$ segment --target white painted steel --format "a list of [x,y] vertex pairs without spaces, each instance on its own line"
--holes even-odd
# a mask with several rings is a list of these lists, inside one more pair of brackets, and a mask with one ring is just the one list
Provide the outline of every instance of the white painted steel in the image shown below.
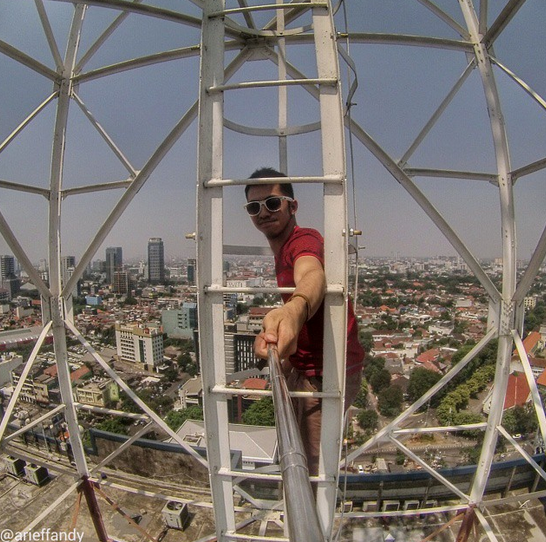
[[[64,157],[72,83],[70,78],[74,68],[86,7],[82,5],[75,6],[65,57],[58,67],[62,79],[59,84],[52,153],[49,185],[50,189],[49,202],[49,221],[48,232],[49,240],[48,253],[50,286],[49,310],[61,397],[65,407],[65,418],[69,434],[69,443],[79,475],[83,478],[89,476],[89,471],[81,437],[74,401],[67,351],[65,321],[71,316],[72,300],[72,290],[68,290],[68,294],[62,296],[61,211]],[[47,19],[41,18],[47,35],[50,31]],[[50,39],[51,48],[56,48]]]
[[0,153],[8,146],[27,125],[29,125],[32,120],[50,103],[56,98],[58,97],[58,93],[55,91],[49,96],[33,111],[28,115],[24,121],[19,124],[11,133],[0,145]]
[[[57,413],[64,411],[64,405],[58,405],[58,406],[49,411],[45,414],[39,417],[15,431],[6,436],[3,436],[2,443],[4,444],[14,439],[33,428],[40,424],[44,421],[52,417]],[[0,434],[2,432],[0,429]]]
[[[223,354],[223,297],[217,294],[231,290],[223,286],[222,259],[223,255],[222,230],[222,187],[248,184],[248,180],[230,181],[222,178],[223,92],[244,88],[279,87],[279,153],[281,169],[287,170],[286,141],[283,132],[286,126],[286,86],[317,84],[322,134],[329,134],[322,138],[322,177],[298,178],[301,182],[321,182],[324,187],[325,212],[324,221],[327,283],[342,295],[326,294],[325,363],[320,471],[318,477],[317,501],[323,532],[331,532],[336,503],[338,468],[340,453],[346,336],[346,283],[347,233],[345,183],[344,131],[336,38],[331,11],[323,4],[312,7],[318,78],[286,79],[287,63],[284,37],[277,44],[281,52],[278,63],[279,80],[227,84],[223,69],[224,40],[221,1],[205,2],[206,10],[203,20],[200,106],[199,125],[198,218],[197,230],[198,254],[201,270],[198,278],[201,358],[205,392],[205,418],[213,495],[220,503],[216,513],[219,538],[231,521],[232,505],[229,501],[229,434],[222,424],[227,422],[226,394],[210,392],[223,390],[226,378]],[[284,23],[281,17],[279,32],[284,36]],[[338,428],[337,435],[332,435],[333,427]],[[272,182],[261,178],[260,183]]]
[[223,294],[218,292],[207,292],[206,287],[223,286],[223,220],[222,189],[218,187],[206,187],[205,183],[210,179],[223,177],[223,92],[209,93],[208,88],[225,82],[224,63],[224,23],[221,17],[212,17],[208,14],[224,10],[224,0],[205,0],[202,27],[198,127],[197,212],[196,239],[199,268],[197,279],[199,330],[199,350],[203,387],[203,401],[209,475],[213,501],[218,542],[229,540],[227,533],[236,530],[232,478],[221,473],[231,468],[231,451],[229,435],[227,402],[224,396],[210,393],[214,385],[226,385],[225,353],[224,349]]
[[343,436],[346,343],[347,329],[347,280],[348,236],[349,228],[347,216],[345,147],[343,109],[337,43],[331,6],[327,9],[319,6],[313,9],[313,20],[318,77],[337,80],[336,87],[319,86],[319,99],[321,124],[322,170],[324,176],[339,176],[343,178],[342,184],[323,184],[324,204],[324,248],[326,281],[328,285],[340,286],[343,290],[343,295],[336,296],[326,295],[324,303],[323,378],[323,391],[339,394],[337,398],[322,398],[322,415],[319,478],[324,477],[327,481],[317,483],[317,507],[323,530],[328,540],[332,534],[333,522],[335,512],[339,472],[338,465],[340,458]]
[[460,0],[460,4],[475,50],[475,57],[482,80],[492,131],[498,177],[501,219],[503,266],[501,312],[498,330],[498,349],[494,388],[488,420],[488,427],[485,432],[481,454],[472,488],[470,493],[472,502],[481,502],[493,460],[498,436],[498,427],[501,422],[510,368],[510,363],[513,347],[512,331],[515,324],[515,313],[512,298],[516,289],[515,217],[509,151],[504,120],[502,115],[501,104],[487,47],[483,41],[479,29],[478,19],[470,0]]
[[399,161],[399,165],[405,168],[408,161],[444,112],[467,80],[475,66],[474,61],[471,61],[450,91],[446,96],[442,102],[434,112],[423,128],[416,137],[414,141]]
[[9,226],[2,213],[0,213],[0,232],[15,256],[25,270],[35,286],[44,300],[48,301],[51,296],[51,294],[47,286],[44,282],[35,268],[15,235]]
[[460,490],[446,478],[439,473],[424,460],[403,444],[391,435],[389,440],[408,457],[409,457],[416,463],[422,466],[422,468],[454,493],[454,496],[458,496],[462,502],[470,502],[470,497]]
[[[546,256],[546,228],[544,230],[522,279],[516,283],[514,213],[512,185],[519,177],[544,170],[546,163],[544,158],[511,170],[510,155],[493,74],[496,66],[544,109],[546,105],[544,98],[494,56],[492,46],[524,4],[523,0],[509,0],[491,25],[487,24],[487,2],[481,1],[479,14],[471,0],[459,0],[467,29],[430,0],[419,0],[421,4],[458,34],[461,39],[454,39],[386,33],[350,32],[352,46],[368,44],[437,48],[467,55],[467,68],[398,162],[353,119],[346,126],[414,199],[437,226],[479,279],[490,298],[489,333],[461,363],[463,367],[498,334],[500,339],[496,388],[484,449],[471,498],[478,507],[483,505],[483,493],[498,432],[507,436],[500,422],[509,361],[515,343],[527,373],[526,356],[522,349],[523,301]],[[136,171],[75,91],[75,86],[128,70],[200,55],[199,44],[82,71],[129,14],[200,28],[203,19],[163,8],[122,0],[66,0],[70,9],[75,5],[73,27],[66,47],[56,41],[47,16],[47,2],[37,0],[35,4],[53,63],[53,69],[10,44],[0,40],[0,53],[53,83],[55,89],[0,143],[0,154],[56,99],[57,105],[49,188],[1,180],[0,188],[45,196],[49,202],[49,229],[48,248],[52,281],[50,289],[42,280],[0,209],[0,233],[43,297],[44,329],[23,372],[26,377],[49,329],[53,329],[64,397],[68,397],[68,416],[72,434],[77,433],[76,405],[70,398],[66,365],[66,327],[81,339],[73,325],[71,293],[83,271],[132,200],[168,152],[197,116],[197,101],[186,113],[149,159],[141,171]],[[494,173],[411,167],[405,164],[442,116],[443,111],[456,95],[474,65],[480,71],[487,100],[495,148],[496,169]],[[499,186],[504,267],[502,288],[499,292],[463,241],[417,187],[411,178],[427,176],[491,181]],[[131,175],[131,179],[63,190],[63,149],[66,142],[66,127],[72,98]],[[60,284],[60,225],[63,198],[114,188],[126,190],[85,251],[71,279],[64,286]],[[221,46],[226,51],[241,51],[248,37],[273,39],[278,21],[278,5],[270,4],[275,16],[261,29],[256,29],[251,9],[242,10],[248,29],[226,18],[224,24],[209,22],[225,34]],[[203,279],[211,289],[202,288],[203,306],[212,313],[205,324],[215,327],[223,324],[219,309],[223,289],[219,254],[223,253],[219,243],[206,240],[201,256],[215,271]],[[77,61],[79,28],[87,5],[117,10],[120,14]],[[246,182],[222,180],[221,148],[212,148],[214,161],[201,167],[200,174],[210,168],[210,175],[204,175],[210,200],[204,210],[213,213],[219,212],[222,187]],[[325,164],[322,178],[295,178],[295,182],[324,182],[326,201],[332,200],[334,210],[343,198],[344,173],[331,175],[341,151],[337,147],[332,156],[322,154]],[[460,371],[459,365],[432,390],[365,445],[366,449],[383,439],[408,433],[401,424]],[[345,288],[340,269],[328,270],[331,285],[327,298],[331,315],[338,320]],[[316,28],[327,34],[324,15],[316,15],[321,8],[308,2],[281,7],[286,27],[300,15],[315,9]],[[229,464],[212,477],[224,495],[228,512],[235,473]],[[264,45],[264,54],[279,65],[279,80],[285,72],[291,79],[307,79],[288,59],[280,62],[272,48]],[[282,39],[287,49],[292,45],[313,43],[314,35],[301,33],[309,27],[286,28]],[[235,85],[226,84],[230,77],[250,56],[242,52],[220,81],[210,80],[209,88],[235,89]],[[329,465],[321,465],[322,492],[320,499],[325,514],[329,514]],[[221,142],[221,113],[217,107],[209,113],[216,123],[215,131],[206,135],[210,141]],[[344,377],[332,369],[324,395],[336,397],[336,383]],[[302,87],[318,100],[333,87],[313,84]],[[221,406],[215,406],[207,416],[212,425],[224,423],[226,418]],[[280,108],[278,136],[301,132],[302,128],[287,126]],[[331,57],[319,69],[319,80],[334,81],[329,72],[336,60]],[[215,370],[211,395],[222,395],[223,375]],[[326,240],[330,253],[342,252],[347,239],[339,243],[333,237]],[[80,445],[75,443],[79,474],[87,472]],[[491,541],[497,539],[479,509],[478,517]],[[339,412],[325,404],[329,424],[338,419]],[[1,436],[13,411],[14,399],[0,425]],[[331,55],[330,43],[326,39],[318,44],[316,49]],[[323,113],[323,122],[336,124],[330,109],[330,113]],[[223,517],[220,524],[237,530],[237,525]],[[456,430],[460,426],[425,429],[429,431]],[[287,151],[281,150],[280,164],[287,163]],[[338,355],[342,346],[335,342],[331,353]],[[193,0],[193,4],[205,10],[205,2]],[[221,12],[225,6],[217,0],[214,9]],[[543,435],[545,422],[543,413],[539,419]],[[272,134],[266,130],[257,128],[254,133]],[[22,381],[13,394],[16,398],[22,386]],[[218,340],[211,349],[224,347]],[[237,538],[232,529],[225,537]],[[64,49],[67,54],[63,60],[59,51]],[[532,386],[535,405],[540,407]]]

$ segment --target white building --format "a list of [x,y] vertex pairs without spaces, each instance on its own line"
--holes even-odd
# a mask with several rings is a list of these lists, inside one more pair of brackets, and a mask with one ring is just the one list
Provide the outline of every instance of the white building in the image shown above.
[[11,372],[23,363],[23,357],[13,352],[9,352],[0,356],[0,387],[6,384],[11,382]]
[[[231,450],[240,450],[242,457],[242,466],[243,470],[254,470],[257,468],[272,465],[276,463],[278,451],[277,444],[276,431],[274,427],[270,427],[243,425],[233,424],[229,423],[229,439]],[[186,420],[178,430],[177,433],[186,443],[194,448],[206,448],[206,443],[204,425],[202,421],[190,420]],[[170,438],[167,442],[174,442],[174,439]]]
[[164,354],[163,335],[160,330],[142,325],[125,325],[118,322],[115,324],[116,344],[117,354],[120,360],[140,364],[147,370],[153,370],[163,363]]

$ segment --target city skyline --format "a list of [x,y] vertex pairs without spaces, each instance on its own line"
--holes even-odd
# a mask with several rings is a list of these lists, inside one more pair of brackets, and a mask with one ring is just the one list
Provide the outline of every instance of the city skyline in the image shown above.
[[[433,49],[355,44],[350,49],[360,78],[351,113],[395,160],[400,157],[465,69],[466,60],[452,52]],[[150,155],[197,96],[198,61],[190,58],[117,74],[81,85],[77,95],[138,171]],[[101,258],[108,246],[123,246],[125,258],[145,257],[148,237],[163,238],[166,258],[195,256],[195,241],[185,237],[196,230],[196,121],[173,147],[111,231],[92,259]],[[352,224],[364,234],[357,239],[365,257],[397,253],[418,257],[457,253],[414,201],[367,150],[355,144],[353,154],[348,153],[349,203]],[[417,165],[490,173],[495,167],[487,113],[476,69],[447,109],[443,120],[422,143],[414,159]],[[433,179],[424,177],[415,182],[451,225],[477,259],[501,257],[499,194],[493,183],[473,180]],[[126,168],[112,156],[77,104],[71,103],[63,186],[69,189],[96,183],[116,182],[127,178]],[[534,60],[546,56],[544,11],[528,0],[495,43],[496,56],[543,97],[546,93],[546,74]],[[4,148],[0,155],[0,179],[16,183],[30,182],[42,187],[48,184],[55,108],[49,105]],[[155,51],[193,46],[199,42],[199,29],[178,30],[178,25],[131,16],[111,38],[111,45],[88,62],[87,71]],[[543,159],[546,125],[542,107],[500,71],[496,72],[515,168]],[[51,94],[51,83],[7,56],[0,54],[0,69],[7,75],[0,93],[3,119],[0,125],[0,141],[4,140],[35,107]],[[78,260],[122,193],[118,189],[67,197],[63,209],[62,253],[74,254]],[[425,7],[408,3],[400,7],[399,17],[394,18],[385,4],[365,13],[349,5],[352,30],[383,31],[457,39],[456,33],[433,16]],[[47,206],[27,194],[3,188],[1,210],[32,262],[47,257]],[[33,2],[0,2],[0,31],[5,42],[55,69]],[[515,185],[518,259],[529,259],[543,228],[546,197],[542,172],[519,179]],[[259,166],[277,166],[277,148],[266,138],[256,142],[226,132],[224,177],[245,178]],[[253,231],[242,211],[242,187],[225,190],[225,244],[264,245],[259,233]],[[317,173],[320,154],[314,134],[296,137],[288,155],[291,175]],[[230,119],[243,124],[276,124],[274,109],[263,108],[266,93],[239,103],[228,103]],[[325,231],[321,220],[322,196],[318,186],[296,186],[296,197],[300,200],[299,223]],[[73,6],[49,1],[45,6],[61,51],[68,32]],[[84,52],[115,15],[90,8],[81,38]],[[302,91],[295,91],[290,102],[291,123],[302,124],[315,120],[315,105],[307,103]],[[255,63],[241,71],[241,79],[277,77],[264,63]],[[302,46],[302,54],[292,60],[303,69],[313,70]],[[457,6],[442,6],[460,24],[464,24]],[[152,39],[138,43],[143,23]],[[490,3],[491,19],[497,16],[502,6]],[[183,9],[197,17],[201,12],[189,3]],[[5,240],[0,237],[0,254],[8,251]]]

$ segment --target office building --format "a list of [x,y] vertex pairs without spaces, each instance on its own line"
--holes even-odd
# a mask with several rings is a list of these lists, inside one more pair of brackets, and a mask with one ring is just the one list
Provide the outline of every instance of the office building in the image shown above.
[[187,276],[188,284],[191,285],[195,285],[196,283],[196,270],[197,268],[196,259],[188,259],[187,264]]
[[7,301],[13,299],[20,289],[20,281],[15,272],[15,260],[14,256],[8,255],[0,255],[0,287],[7,292]]
[[116,345],[117,355],[120,360],[142,365],[144,369],[151,371],[163,363],[164,354],[163,335],[160,330],[153,328],[149,328],[142,325],[126,325],[119,323],[115,323]]
[[161,238],[150,238],[148,244],[148,280],[152,283],[163,283],[165,280],[164,248],[163,242]]
[[117,271],[113,273],[112,288],[112,292],[118,294],[127,295],[131,294],[132,286],[131,276],[128,272],[124,271]]
[[[76,264],[76,260],[75,256],[63,256],[61,259],[61,276],[62,286],[66,285],[68,281],[73,274],[75,270]],[[78,292],[79,283],[78,282],[72,292],[72,295],[77,296]]]
[[15,260],[14,256],[8,255],[0,255],[0,280],[3,281],[12,275],[15,276]]
[[108,284],[113,284],[114,278],[114,273],[122,270],[122,247],[107,247],[106,250],[106,280]]

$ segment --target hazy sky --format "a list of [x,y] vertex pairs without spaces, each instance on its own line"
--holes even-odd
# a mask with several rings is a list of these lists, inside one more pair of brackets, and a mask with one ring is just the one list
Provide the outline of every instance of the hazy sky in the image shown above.
[[[358,88],[353,100],[352,117],[396,160],[400,158],[465,69],[469,58],[459,51],[350,42],[349,49],[358,71]],[[134,167],[138,171],[198,96],[199,59],[195,57],[171,61],[96,79],[75,88],[78,95]],[[113,229],[94,259],[104,259],[106,246],[123,246],[124,258],[144,256],[149,237],[163,237],[167,256],[194,256],[195,245],[183,236],[195,230],[196,198],[197,124],[195,120],[160,164]],[[356,227],[365,231],[359,243],[367,248],[362,255],[451,255],[456,253],[416,203],[375,158],[355,139],[348,157],[351,187],[349,207],[357,210]],[[433,167],[495,173],[495,164],[485,100],[478,70],[474,70],[451,104],[409,162],[412,167]],[[488,182],[424,178],[415,181],[479,259],[501,256],[498,188]],[[541,96],[546,97],[546,13],[543,0],[527,0],[496,42],[494,56]],[[199,44],[199,29],[132,13],[83,68],[83,72],[151,53]],[[63,188],[127,179],[128,173],[73,101],[70,105]],[[391,32],[458,39],[457,34],[416,0],[346,0],[349,32]],[[546,156],[546,111],[502,72],[496,71],[514,169]],[[56,109],[53,101],[0,154],[0,180],[48,188],[52,135]],[[48,79],[2,53],[0,48],[0,141],[4,140],[53,90]],[[63,203],[62,253],[79,257],[121,195],[121,189],[67,197]],[[43,196],[0,188],[0,210],[33,262],[47,256],[47,202]],[[0,0],[0,40],[55,70],[55,66],[33,0]],[[545,170],[520,179],[515,188],[518,246],[518,257],[528,259],[544,227],[546,203]],[[263,165],[279,166],[274,138],[250,138],[226,130],[224,144],[224,176],[241,179]],[[276,93],[272,90],[226,92],[224,113],[229,120],[252,126],[276,127]],[[225,190],[225,242],[231,244],[264,244],[242,211],[242,188]],[[289,173],[296,175],[320,174],[320,147],[317,133],[290,138]],[[78,58],[82,57],[96,38],[115,19],[117,11],[91,6],[86,13]],[[289,89],[289,121],[292,126],[318,121],[318,105],[303,89]],[[298,187],[300,224],[322,228],[320,186]],[[69,3],[46,0],[44,5],[62,56],[74,7]],[[246,63],[234,80],[276,79],[276,65],[266,60]],[[312,47],[300,45],[289,48],[288,57],[298,68],[312,77],[315,67]],[[188,0],[146,2],[197,16],[201,12]],[[435,2],[463,25],[457,1]],[[490,20],[496,18],[506,1],[489,0]],[[339,31],[345,31],[343,10],[336,15]],[[4,240],[0,238],[0,253],[11,253]],[[342,65],[344,83],[348,83],[347,69]]]

